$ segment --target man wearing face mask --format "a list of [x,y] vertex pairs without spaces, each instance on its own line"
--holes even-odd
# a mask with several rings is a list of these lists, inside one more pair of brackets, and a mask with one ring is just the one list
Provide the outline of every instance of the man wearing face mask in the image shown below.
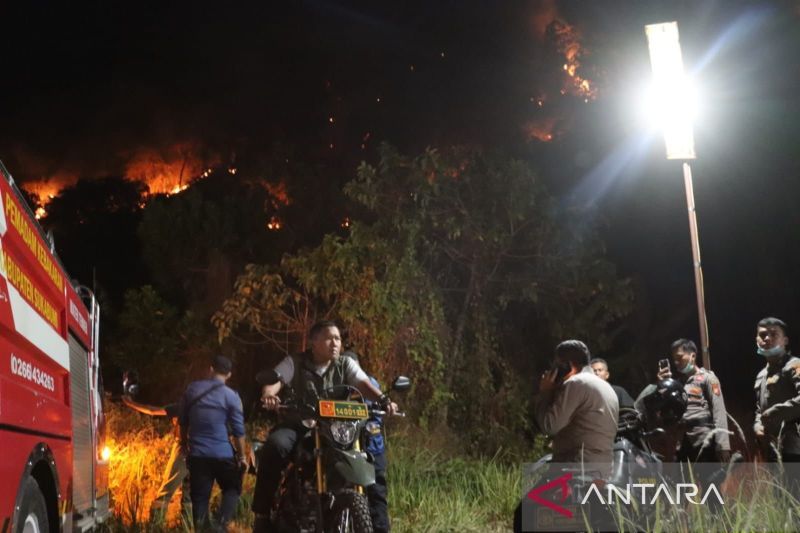
[[757,375],[754,388],[757,400],[754,430],[769,461],[777,461],[780,452],[782,462],[800,462],[800,434],[797,427],[800,422],[800,359],[791,355],[788,347],[787,326],[782,320],[772,317],[762,319],[758,324],[756,341],[757,353],[765,359],[767,364]]
[[595,375],[589,365],[590,355],[588,347],[580,340],[568,340],[557,345],[554,368],[542,376],[540,382],[540,393],[535,402],[534,416],[539,427],[544,433],[553,437],[553,463],[591,463],[603,477],[607,477],[611,469],[613,442],[616,435],[619,406],[616,394],[609,384]]
[[677,455],[678,461],[705,462],[728,462],[730,458],[730,444],[726,410],[719,380],[714,373],[696,365],[697,348],[693,341],[686,339],[679,339],[671,344],[671,355],[674,365],[678,371],[676,376],[672,375],[669,367],[662,368],[657,375],[659,380],[674,377],[683,383],[688,397],[686,410],[679,424],[682,436]]

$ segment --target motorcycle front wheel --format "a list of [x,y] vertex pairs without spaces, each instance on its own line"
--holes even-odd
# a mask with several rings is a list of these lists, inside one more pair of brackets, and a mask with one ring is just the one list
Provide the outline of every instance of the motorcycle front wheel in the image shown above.
[[331,519],[326,522],[330,525],[326,529],[326,533],[372,533],[373,529],[366,495],[360,494],[352,489],[344,489],[335,493],[335,501],[330,515]]

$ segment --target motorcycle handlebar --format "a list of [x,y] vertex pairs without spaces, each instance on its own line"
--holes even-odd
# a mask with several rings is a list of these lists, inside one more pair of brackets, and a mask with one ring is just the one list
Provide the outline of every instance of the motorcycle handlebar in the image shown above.
[[[370,414],[378,416],[387,416],[388,412],[384,410],[372,409],[370,409]],[[404,412],[397,412],[392,416],[402,417],[406,417],[406,413]]]
[[[275,410],[278,411],[293,410],[297,410],[298,406],[293,404],[278,404]],[[382,416],[388,416],[388,411],[376,409],[370,409],[369,412],[371,415]],[[391,416],[400,417],[406,417],[406,412],[396,412]]]

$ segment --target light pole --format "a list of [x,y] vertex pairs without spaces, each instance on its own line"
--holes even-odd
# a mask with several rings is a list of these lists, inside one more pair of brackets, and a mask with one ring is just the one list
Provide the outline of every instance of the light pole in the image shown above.
[[693,128],[694,98],[691,85],[684,73],[677,22],[646,25],[645,32],[648,40],[653,76],[654,102],[660,125],[663,129],[666,148],[666,155],[668,160],[682,160],[691,240],[702,355],[707,369],[711,369],[708,327],[705,305],[703,277],[691,169],[689,161],[695,159]]

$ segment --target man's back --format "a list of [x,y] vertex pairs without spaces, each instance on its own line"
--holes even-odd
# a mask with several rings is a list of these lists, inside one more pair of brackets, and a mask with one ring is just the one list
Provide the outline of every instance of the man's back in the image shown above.
[[181,425],[188,426],[189,455],[199,457],[231,458],[234,454],[228,435],[228,425],[230,425],[232,434],[238,437],[244,435],[242,405],[238,394],[217,379],[207,379],[193,382],[188,386],[183,398],[181,413]]
[[555,392],[552,398],[540,398],[537,402],[536,418],[541,429],[546,433],[553,436],[553,462],[563,462],[607,463],[611,466],[613,442],[616,435],[619,406],[616,393],[608,383],[593,374],[591,368],[587,366],[580,372],[567,379]]

